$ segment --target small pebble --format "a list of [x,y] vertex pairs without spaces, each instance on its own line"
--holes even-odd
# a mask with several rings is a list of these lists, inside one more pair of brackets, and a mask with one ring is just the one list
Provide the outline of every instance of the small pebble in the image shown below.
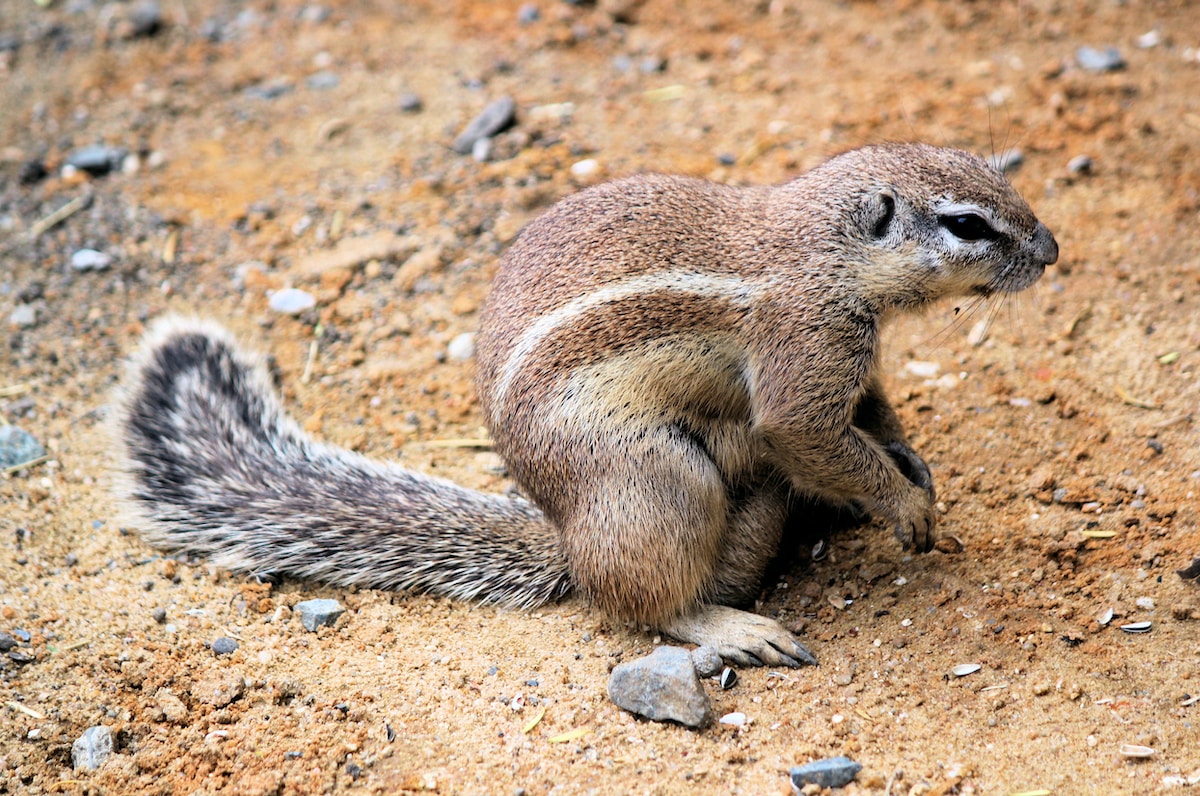
[[269,300],[269,307],[278,312],[295,315],[314,307],[316,303],[315,297],[305,291],[293,288],[285,288],[273,293]]
[[460,335],[456,336],[455,339],[450,341],[450,345],[446,347],[446,354],[450,359],[454,359],[462,363],[475,356],[475,335],[469,331],[465,331]]
[[22,628],[13,628],[12,634],[20,641],[28,645],[32,640],[32,635],[29,631]]
[[272,100],[291,92],[295,86],[285,78],[279,77],[265,80],[255,85],[247,87],[243,92],[245,96],[253,99]]
[[720,717],[719,723],[731,726],[742,727],[746,725],[748,719],[745,713],[739,712],[731,712]]
[[304,22],[312,24],[319,24],[326,21],[330,15],[330,10],[327,6],[313,4],[304,7],[299,15],[299,19]]
[[218,656],[222,656],[231,654],[237,650],[239,646],[238,642],[232,638],[224,637],[220,637],[211,642],[211,648],[214,654]]
[[719,164],[723,166],[732,166],[736,164],[737,159],[735,155],[731,153],[726,152],[718,154],[717,159]]
[[1147,610],[1151,610],[1155,608],[1155,603],[1153,599],[1149,597],[1140,597],[1135,600],[1135,605],[1139,608]]
[[1148,49],[1158,46],[1162,41],[1162,37],[1160,31],[1156,30],[1152,30],[1138,36],[1135,40],[1136,46],[1140,49]]
[[95,176],[101,176],[119,168],[128,153],[126,149],[101,145],[91,145],[74,150],[66,157],[66,164]]
[[102,725],[88,728],[72,745],[72,753],[73,767],[76,771],[83,770],[95,770],[101,767],[113,750],[113,739],[111,730],[107,727]]
[[1076,52],[1076,61],[1081,68],[1087,71],[1096,72],[1116,71],[1124,68],[1126,63],[1116,48],[1108,47],[1101,49],[1085,46],[1079,48]]
[[156,607],[151,613],[151,618],[158,624],[163,624],[166,622],[167,614],[166,610],[161,607]]
[[651,74],[664,71],[666,69],[667,63],[664,59],[653,56],[644,56],[639,63],[639,70],[645,74]]
[[674,721],[689,727],[700,727],[708,724],[711,718],[711,707],[707,696],[697,677],[691,657],[687,650],[671,646],[661,646],[649,656],[620,664],[613,668],[608,685],[608,693],[613,702],[626,711],[657,721]]
[[399,99],[399,106],[400,110],[406,113],[417,113],[423,109],[423,102],[419,95],[412,92],[404,92]]
[[723,662],[716,648],[705,645],[692,650],[690,654],[697,676],[703,678],[716,676],[722,671]]
[[112,262],[112,256],[94,249],[85,248],[75,251],[71,258],[71,267],[78,271],[84,271],[93,270],[98,271],[107,269]]
[[18,466],[39,459],[47,454],[46,450],[33,436],[16,426],[4,425],[0,427],[0,470]]
[[1091,157],[1085,154],[1074,156],[1067,164],[1067,169],[1069,173],[1076,174],[1087,174],[1091,172],[1093,167],[1093,161]]
[[310,632],[315,632],[321,625],[332,625],[341,614],[345,612],[345,608],[337,601],[332,599],[316,599],[297,603],[293,608],[299,615],[303,627]]
[[801,766],[791,767],[789,774],[793,788],[799,793],[806,785],[812,784],[822,788],[838,788],[849,784],[862,769],[862,765],[846,757],[841,756],[820,760]]
[[18,328],[29,328],[36,325],[38,316],[37,308],[29,304],[22,304],[16,306],[10,316],[9,322],[11,326]]
[[1003,173],[1009,173],[1014,171],[1022,165],[1024,161],[1024,155],[1022,150],[1014,148],[993,155],[988,158],[989,162],[994,168]]
[[492,150],[492,139],[488,137],[484,137],[476,140],[471,149],[472,158],[477,162],[483,163],[489,160]]
[[164,20],[161,8],[155,0],[144,0],[135,5],[129,17],[129,26],[125,34],[126,38],[150,37],[156,34],[162,29]]
[[591,158],[575,162],[571,165],[570,170],[573,176],[582,178],[593,176],[599,172],[600,166],[598,161]]
[[477,141],[488,138],[510,127],[515,122],[516,102],[511,96],[504,96],[492,102],[468,124],[454,141],[453,148],[459,154],[472,154]]
[[1165,449],[1162,443],[1156,439],[1149,439],[1147,442],[1147,447],[1157,454],[1162,454]]
[[527,3],[518,8],[518,22],[522,25],[528,25],[540,20],[540,11],[536,5],[531,3]]
[[7,652],[17,646],[17,640],[10,634],[6,632],[0,631],[0,653]]
[[337,87],[340,83],[340,79],[337,74],[327,70],[323,70],[310,75],[306,80],[306,84],[310,89],[319,90],[325,90]]
[[21,185],[30,185],[38,183],[48,175],[48,171],[42,161],[38,159],[24,161],[20,167],[18,173],[18,180]]

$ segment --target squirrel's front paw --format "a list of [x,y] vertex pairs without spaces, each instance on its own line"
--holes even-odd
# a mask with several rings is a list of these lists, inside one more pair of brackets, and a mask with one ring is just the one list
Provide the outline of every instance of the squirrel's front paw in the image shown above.
[[926,489],[917,486],[906,489],[905,501],[896,515],[894,529],[895,534],[905,549],[911,548],[923,553],[931,550],[936,539],[934,532],[936,521],[932,487]]
[[773,619],[721,605],[701,605],[692,611],[663,624],[660,629],[678,640],[715,647],[723,659],[744,666],[785,666],[795,668],[804,665],[816,665],[816,660],[794,635]]

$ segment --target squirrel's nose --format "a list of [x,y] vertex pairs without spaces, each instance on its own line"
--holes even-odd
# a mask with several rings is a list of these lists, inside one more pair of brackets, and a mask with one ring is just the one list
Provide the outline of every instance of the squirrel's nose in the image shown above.
[[1040,262],[1044,265],[1051,265],[1057,261],[1059,254],[1058,245],[1053,235],[1046,226],[1038,222],[1033,239],[1034,246],[1039,256]]

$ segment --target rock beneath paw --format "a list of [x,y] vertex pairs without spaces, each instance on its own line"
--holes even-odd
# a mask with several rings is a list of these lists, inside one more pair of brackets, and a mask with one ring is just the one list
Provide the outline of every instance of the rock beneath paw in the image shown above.
[[717,649],[711,646],[703,645],[691,651],[691,656],[697,675],[702,678],[715,676],[721,673],[723,668],[723,661]]
[[651,655],[618,665],[613,669],[608,686],[609,698],[624,710],[657,721],[674,721],[692,728],[703,727],[711,721],[711,708],[708,697],[698,679],[692,658],[688,651],[678,647],[664,646],[656,649]]

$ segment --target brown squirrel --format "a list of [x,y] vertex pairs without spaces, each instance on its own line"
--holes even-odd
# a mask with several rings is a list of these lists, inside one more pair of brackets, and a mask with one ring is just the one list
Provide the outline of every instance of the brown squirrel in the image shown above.
[[795,637],[774,620],[730,607],[752,602],[797,500],[863,507],[890,520],[904,545],[925,552],[934,543],[934,491],[928,467],[910,447],[881,386],[877,353],[881,325],[897,310],[916,310],[941,297],[1018,291],[1030,286],[1059,255],[1054,237],[1000,173],[974,154],[914,143],[851,150],[780,186],[740,188],[673,176],[637,176],[600,185],[566,198],[525,228],[502,258],[478,334],[478,391],[495,446],[529,500],[488,495],[313,441],[284,414],[261,359],[239,349],[227,333],[211,323],[169,318],[153,328],[132,363],[113,418],[120,456],[120,493],[151,545],[203,555],[232,570],[274,572],[349,586],[414,590],[519,606],[540,605],[577,589],[613,618],[645,624],[681,640],[716,646],[724,658],[744,664],[798,665],[815,661]]

